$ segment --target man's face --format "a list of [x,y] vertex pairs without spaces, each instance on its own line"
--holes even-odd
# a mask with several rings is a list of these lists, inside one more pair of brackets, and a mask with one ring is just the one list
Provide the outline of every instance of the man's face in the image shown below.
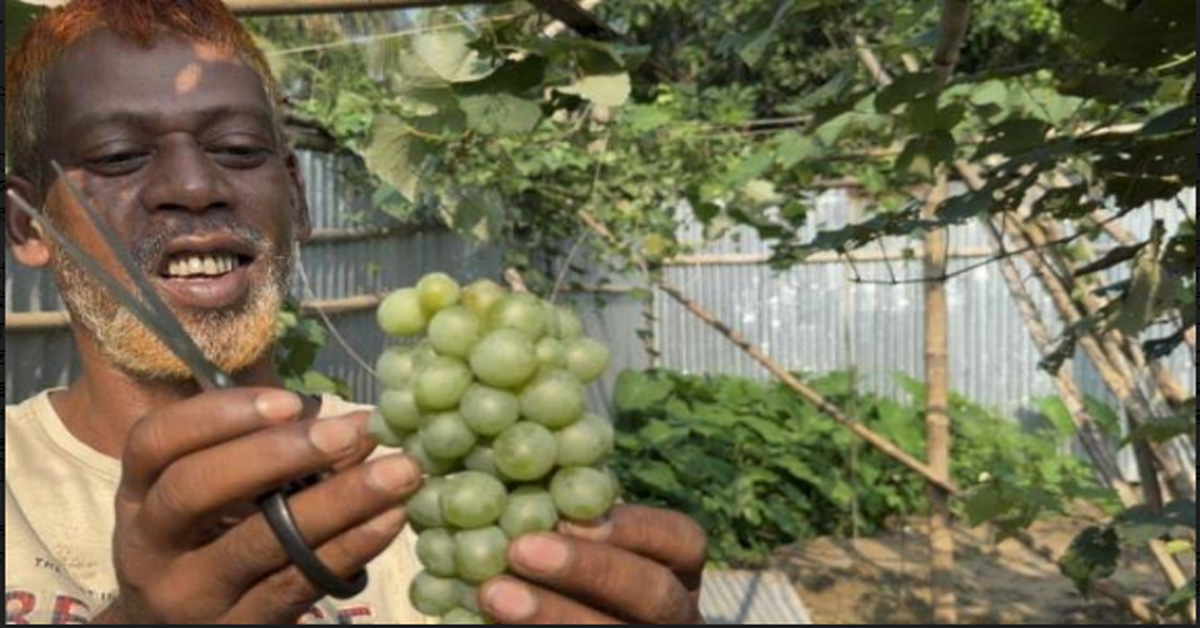
[[[259,76],[233,54],[171,36],[163,36],[152,50],[143,50],[101,29],[73,46],[50,74],[46,102],[49,125],[46,148],[118,232],[162,296],[207,355],[226,372],[239,372],[262,359],[272,345],[275,317],[287,288],[297,227],[307,228],[301,187],[292,162],[275,129],[270,102]],[[77,322],[86,326],[115,365],[146,379],[188,380],[188,369],[79,267],[60,253],[54,266],[60,289]],[[124,275],[61,180],[47,191],[47,210],[73,240],[119,278]]]

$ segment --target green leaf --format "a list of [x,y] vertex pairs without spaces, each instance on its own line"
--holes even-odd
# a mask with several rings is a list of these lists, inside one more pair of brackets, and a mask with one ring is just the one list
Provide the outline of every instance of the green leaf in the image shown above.
[[620,107],[628,101],[632,91],[632,83],[628,73],[621,73],[617,74],[595,75],[585,77],[568,86],[558,88],[559,92],[579,96],[596,104],[609,107]]
[[970,526],[975,527],[992,521],[1003,515],[1009,514],[1015,504],[1000,487],[989,484],[978,487],[967,494],[964,510]]
[[[789,12],[796,7],[797,0],[782,0],[768,26],[757,33],[750,35],[736,35],[734,39],[738,54],[745,63],[752,67],[757,66],[763,58],[779,27]],[[813,4],[813,0],[807,0],[802,4]]]
[[410,128],[399,119],[392,116],[380,116],[375,119],[370,144],[364,153],[364,159],[371,172],[398,191],[411,203],[417,199],[420,187],[421,175],[425,162],[430,156],[432,151],[427,143],[413,134]]
[[624,370],[618,375],[614,396],[614,404],[619,412],[632,412],[647,409],[665,400],[673,392],[673,384],[669,379],[631,370]]
[[655,489],[668,494],[678,494],[684,492],[684,488],[679,481],[673,469],[664,463],[658,462],[650,462],[637,465],[632,472],[634,477]]
[[931,72],[918,72],[900,75],[889,85],[879,92],[875,100],[875,108],[878,113],[889,113],[902,104],[930,94],[936,89],[938,82],[937,77]]
[[912,138],[905,146],[901,154],[897,159],[897,168],[904,172],[908,172],[927,179],[933,178],[935,169],[939,164],[947,163],[952,160],[955,154],[955,142],[952,135],[945,131],[936,131]]
[[1195,545],[1192,541],[1183,539],[1176,539],[1167,543],[1166,548],[1167,552],[1173,555],[1179,555],[1194,552],[1195,549]]
[[1117,533],[1110,528],[1089,527],[1077,536],[1059,562],[1060,571],[1075,583],[1080,592],[1087,596],[1092,582],[1110,577],[1115,573],[1120,551]]
[[796,131],[792,131],[781,135],[776,142],[777,150],[777,158],[783,169],[790,169],[805,160],[819,155],[820,151],[813,139]]
[[1160,220],[1155,224],[1150,242],[1140,251],[1135,259],[1130,288],[1120,301],[1114,314],[1105,321],[1105,326],[1109,329],[1115,329],[1130,337],[1136,337],[1153,319],[1159,309],[1159,294],[1163,287],[1165,278],[1159,256],[1162,241],[1165,230]]
[[1057,397],[1046,397],[1038,401],[1039,411],[1055,429],[1061,437],[1066,438],[1074,436],[1077,431],[1077,427],[1069,411],[1063,401]]
[[1123,542],[1130,544],[1144,544],[1152,540],[1168,537],[1176,527],[1195,530],[1196,524],[1195,502],[1190,500],[1176,500],[1166,505],[1161,513],[1155,512],[1153,508],[1145,505],[1136,506],[1128,509],[1117,516],[1114,521],[1115,528]]
[[1189,104],[1171,109],[1149,120],[1143,127],[1141,131],[1143,136],[1150,136],[1163,135],[1195,127],[1195,109]]
[[1115,439],[1119,438],[1121,427],[1121,419],[1115,408],[1091,395],[1085,395],[1084,400],[1085,407],[1090,415],[1096,422],[1104,434],[1109,437]]
[[1182,414],[1166,418],[1158,419],[1140,425],[1133,430],[1123,439],[1122,444],[1127,445],[1137,441],[1147,441],[1155,443],[1163,443],[1178,437],[1194,433],[1196,426],[1194,414]]
[[1016,155],[1042,145],[1050,128],[1048,124],[1042,120],[1020,118],[1007,120],[991,128],[991,136],[978,150],[975,156],[977,160],[995,153],[1010,156]]
[[479,53],[469,48],[470,40],[465,32],[457,30],[448,30],[422,34],[412,38],[412,50],[439,78],[451,83],[476,81],[490,74],[493,69],[480,59]]
[[537,101],[529,100],[505,93],[471,95],[459,98],[459,104],[466,116],[468,127],[481,133],[491,135],[501,135],[527,133],[536,128],[542,117],[542,109]]
[[5,46],[7,51],[18,44],[28,28],[35,20],[47,11],[47,7],[34,5],[16,0],[5,0]]
[[1187,613],[1190,605],[1196,598],[1196,579],[1194,575],[1187,583],[1169,595],[1164,601],[1165,610],[1170,613],[1180,614]]

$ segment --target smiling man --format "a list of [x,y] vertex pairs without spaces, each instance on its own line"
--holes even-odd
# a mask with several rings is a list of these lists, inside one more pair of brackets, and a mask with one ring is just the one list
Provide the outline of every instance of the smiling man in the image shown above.
[[[78,0],[40,19],[7,62],[7,142],[13,170],[8,188],[46,211],[55,224],[109,271],[120,276],[118,265],[50,165],[56,161],[97,206],[203,351],[240,387],[203,394],[181,362],[62,253],[21,212],[7,211],[6,228],[13,256],[24,265],[51,268],[68,308],[84,374],[66,388],[46,391],[6,411],[6,623],[296,623],[399,623],[424,621],[407,602],[407,587],[418,568],[400,502],[421,484],[420,468],[402,453],[372,455],[365,408],[333,397],[305,398],[283,391],[272,364],[274,320],[290,277],[294,245],[310,233],[302,183],[281,131],[278,94],[260,51],[218,0]],[[513,576],[496,577],[477,591],[479,605],[501,623],[696,623],[705,534],[690,519],[672,512],[623,505],[606,522],[520,539],[510,547]],[[335,474],[289,499],[296,525],[328,568],[343,578],[369,565],[371,584],[360,596],[334,603],[319,592],[292,564],[252,500],[288,480],[332,468]]]

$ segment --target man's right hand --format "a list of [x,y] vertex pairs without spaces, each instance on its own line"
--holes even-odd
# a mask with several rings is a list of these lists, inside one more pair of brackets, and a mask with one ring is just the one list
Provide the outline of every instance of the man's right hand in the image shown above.
[[319,557],[337,575],[348,578],[390,545],[406,522],[398,504],[420,486],[421,472],[418,463],[403,455],[388,456],[360,465],[374,447],[366,432],[367,413],[357,413],[334,418],[301,421],[302,403],[295,394],[273,389],[236,389],[206,393],[151,413],[137,423],[125,445],[121,483],[116,500],[114,559],[120,589],[116,601],[93,623],[293,623],[323,596],[292,563],[261,513],[250,514],[218,536],[210,532],[235,513],[244,513],[256,497],[294,479],[333,467],[337,474],[289,498],[294,520]]

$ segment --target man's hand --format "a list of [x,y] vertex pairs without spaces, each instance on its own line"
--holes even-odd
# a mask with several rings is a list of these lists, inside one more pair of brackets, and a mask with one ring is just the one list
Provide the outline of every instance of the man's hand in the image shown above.
[[[420,485],[420,466],[406,456],[390,456],[359,465],[374,448],[365,431],[366,413],[301,422],[302,403],[295,394],[269,389],[238,389],[207,393],[159,410],[141,419],[128,437],[123,457],[123,474],[116,501],[114,560],[120,588],[117,599],[94,623],[293,623],[322,596],[289,560],[263,516],[249,507],[256,497],[293,479],[331,468],[339,471],[332,477],[289,498],[295,521],[320,558],[334,573],[347,578],[389,546],[406,521],[397,504]],[[213,532],[233,520],[222,535]]]
[[512,544],[509,552],[510,570],[521,578],[502,576],[489,581],[478,591],[481,608],[500,623],[533,624],[594,624],[626,622],[648,624],[696,624],[704,621],[699,611],[699,593],[707,546],[706,534],[695,521],[679,513],[637,506],[617,506],[606,521],[585,527],[567,524],[561,527],[562,534],[540,534],[523,537]]

